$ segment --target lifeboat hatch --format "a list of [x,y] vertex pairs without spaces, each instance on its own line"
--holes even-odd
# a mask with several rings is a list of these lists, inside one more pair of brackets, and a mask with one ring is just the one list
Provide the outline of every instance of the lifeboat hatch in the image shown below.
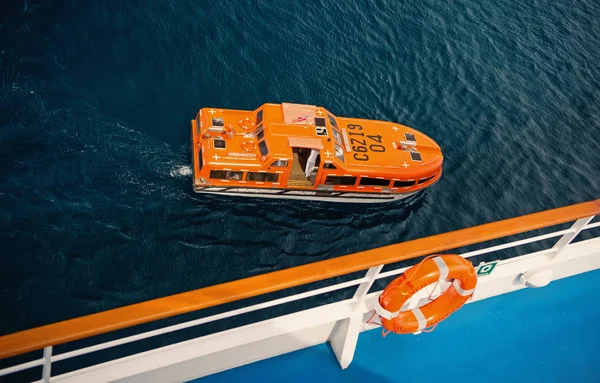
[[224,127],[224,119],[219,117],[212,117],[212,126]]
[[320,161],[320,153],[318,149],[314,149],[298,147],[292,147],[293,156],[291,169],[287,185],[293,187],[312,188],[317,177]]

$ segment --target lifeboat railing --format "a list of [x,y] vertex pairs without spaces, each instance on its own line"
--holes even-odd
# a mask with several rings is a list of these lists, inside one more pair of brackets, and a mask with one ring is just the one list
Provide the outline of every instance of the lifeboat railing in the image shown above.
[[[468,258],[554,238],[561,237],[551,248],[517,257],[519,259],[544,256],[548,264],[558,261],[562,253],[582,231],[600,227],[600,222],[590,223],[596,215],[600,215],[600,199],[508,219],[365,251],[255,276],[97,313],[6,335],[0,337],[0,359],[43,349],[42,357],[28,362],[1,369],[0,377],[42,365],[42,382],[49,382],[57,377],[51,377],[52,363],[227,318],[351,287],[357,286],[352,298],[346,301],[350,310],[340,315],[350,321],[340,339],[329,339],[343,369],[350,363],[358,335],[365,327],[355,331],[347,330],[363,325],[364,303],[368,296],[377,296],[380,292],[368,294],[376,280],[397,275],[405,271],[406,266],[382,273],[383,266],[420,257],[575,221],[570,228],[459,254],[463,257]],[[367,270],[365,275],[361,278],[288,296],[193,320],[54,355],[52,350],[54,346],[150,322],[306,284],[344,275]],[[474,265],[480,269],[485,265]],[[600,254],[600,243],[597,248]]]

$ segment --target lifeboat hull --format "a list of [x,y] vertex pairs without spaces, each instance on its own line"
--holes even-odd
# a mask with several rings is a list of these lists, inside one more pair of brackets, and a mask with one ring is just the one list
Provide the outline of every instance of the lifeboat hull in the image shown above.
[[256,198],[289,199],[298,200],[308,200],[347,203],[381,203],[397,201],[404,199],[419,193],[418,191],[407,193],[384,194],[380,193],[363,193],[349,192],[345,193],[333,192],[314,191],[279,189],[240,188],[236,187],[227,188],[221,187],[195,187],[194,190],[197,193]]

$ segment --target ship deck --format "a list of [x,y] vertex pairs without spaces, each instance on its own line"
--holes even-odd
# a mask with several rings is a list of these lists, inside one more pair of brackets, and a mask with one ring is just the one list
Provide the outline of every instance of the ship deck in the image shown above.
[[285,382],[321,381],[326,382],[436,382],[445,380],[467,382],[497,382],[516,381],[545,382],[558,381],[597,382],[600,375],[600,357],[596,345],[600,339],[600,332],[595,326],[600,320],[600,305],[595,305],[596,293],[600,288],[600,269],[552,282],[549,286],[539,289],[525,289],[466,305],[437,327],[434,332],[417,335],[390,335],[382,339],[379,329],[360,333],[355,358],[346,370],[341,370],[333,353],[327,343],[240,367],[192,381],[196,383],[216,383],[236,381]]

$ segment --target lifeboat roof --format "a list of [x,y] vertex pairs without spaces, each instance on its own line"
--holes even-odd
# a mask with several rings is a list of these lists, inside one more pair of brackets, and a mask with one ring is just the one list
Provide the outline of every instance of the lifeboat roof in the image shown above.
[[324,108],[312,105],[282,103],[284,104],[264,104],[254,111],[204,108],[200,112],[202,122],[200,132],[206,137],[211,137],[217,140],[203,140],[202,147],[204,158],[213,165],[233,165],[254,168],[266,168],[275,160],[288,160],[292,158],[292,147],[298,147],[320,150],[322,161],[332,163],[348,172],[368,175],[373,173],[407,177],[418,177],[441,166],[443,159],[441,149],[431,138],[416,130],[397,123],[335,116]]

